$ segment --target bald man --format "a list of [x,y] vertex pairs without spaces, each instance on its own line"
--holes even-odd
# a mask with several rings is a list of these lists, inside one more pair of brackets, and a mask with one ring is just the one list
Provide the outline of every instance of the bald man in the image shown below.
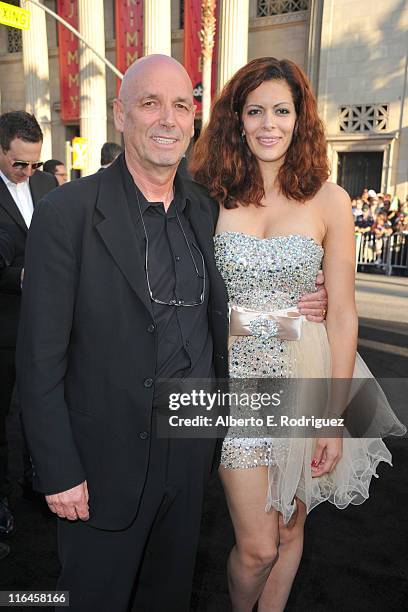
[[139,612],[181,612],[188,611],[199,531],[204,485],[214,459],[215,440],[163,439],[156,436],[158,393],[157,379],[227,377],[227,291],[214,263],[212,238],[218,214],[217,206],[199,185],[178,175],[177,169],[193,135],[195,110],[191,82],[182,65],[167,56],[154,55],[139,60],[127,70],[114,109],[115,126],[124,136],[125,152],[105,171],[64,185],[47,196],[36,208],[27,245],[20,334],[18,346],[18,373],[23,417],[34,465],[37,488],[45,494],[50,509],[58,515],[59,552],[62,568],[58,588],[70,591],[71,612],[124,612],[132,607]]
[[126,73],[114,109],[115,125],[124,136],[125,152],[104,172],[65,184],[40,203],[34,215],[27,246],[20,335],[18,346],[18,372],[23,418],[34,466],[36,488],[44,493],[50,509],[58,515],[59,554],[62,568],[58,588],[70,591],[71,612],[124,612],[133,604],[135,611],[188,611],[199,531],[204,484],[213,462],[215,440],[159,439],[156,435],[157,378],[207,378],[214,374],[225,378],[227,358],[227,293],[213,261],[212,238],[217,214],[215,205],[197,183],[177,177],[176,171],[193,135],[195,110],[190,79],[181,64],[166,56],[150,56],[137,61]]

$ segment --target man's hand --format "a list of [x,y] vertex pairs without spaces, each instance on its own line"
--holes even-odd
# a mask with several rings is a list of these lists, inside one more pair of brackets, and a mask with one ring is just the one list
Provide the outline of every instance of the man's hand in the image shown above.
[[87,482],[85,480],[84,482],[66,491],[56,494],[45,496],[47,504],[52,512],[57,514],[61,518],[66,518],[72,521],[79,519],[84,520],[89,520],[89,509],[88,502],[89,498],[87,486]]
[[314,322],[323,322],[326,316],[328,302],[327,293],[324,284],[324,277],[322,272],[319,272],[316,279],[316,292],[302,295],[298,303],[298,308],[300,313],[306,316],[307,320]]

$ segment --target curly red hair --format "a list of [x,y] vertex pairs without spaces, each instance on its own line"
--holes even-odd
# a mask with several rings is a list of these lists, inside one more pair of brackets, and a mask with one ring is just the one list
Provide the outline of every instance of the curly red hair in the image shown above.
[[242,205],[254,204],[259,206],[264,195],[263,181],[258,163],[242,137],[242,114],[244,105],[248,95],[265,81],[274,79],[285,81],[291,90],[297,116],[295,128],[292,139],[277,177],[279,191],[289,199],[304,202],[312,198],[319,190],[329,175],[326,143],[323,124],[318,115],[316,101],[307,78],[301,69],[292,61],[285,59],[279,60],[270,56],[253,60],[239,70],[225,86],[213,106],[209,122],[196,143],[193,152],[189,168],[196,181],[206,186],[212,197],[227,208],[236,208],[238,200]]

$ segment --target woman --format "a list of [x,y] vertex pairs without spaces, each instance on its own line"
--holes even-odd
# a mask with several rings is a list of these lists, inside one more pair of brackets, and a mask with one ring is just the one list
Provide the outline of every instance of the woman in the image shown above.
[[[329,172],[323,128],[310,87],[302,71],[292,61],[261,58],[252,61],[236,73],[215,102],[209,123],[196,145],[190,167],[197,181],[205,185],[221,206],[215,239],[216,262],[227,286],[231,310],[230,333],[230,374],[232,378],[289,377],[304,378],[319,377],[351,379],[355,370],[358,323],[354,299],[354,226],[349,197],[343,189],[327,180]],[[342,438],[284,439],[240,437],[230,432],[223,444],[220,472],[234,527],[236,542],[228,561],[229,586],[234,612],[249,612],[257,601],[259,612],[284,609],[302,555],[303,527],[307,512],[322,501],[328,500],[342,508],[351,503],[360,503],[368,497],[369,483],[380,461],[391,462],[390,453],[381,440],[348,439],[343,446]],[[301,320],[301,332],[295,341],[291,335],[301,316],[291,320],[299,295],[312,290],[322,260],[329,305],[326,325]],[[389,411],[390,430],[403,434],[405,429]],[[359,360],[360,374],[370,375]],[[384,395],[378,390],[381,405],[385,403]]]

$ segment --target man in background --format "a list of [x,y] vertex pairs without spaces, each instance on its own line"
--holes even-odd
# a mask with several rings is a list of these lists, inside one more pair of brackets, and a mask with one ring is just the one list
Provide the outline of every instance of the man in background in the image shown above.
[[66,168],[64,163],[58,160],[54,159],[50,159],[45,162],[42,169],[46,172],[54,175],[59,185],[61,185],[67,182],[67,173]]
[[105,142],[101,149],[101,166],[100,170],[104,169],[111,165],[115,160],[122,152],[122,148],[117,144],[113,142]]
[[[55,177],[37,170],[42,167],[41,154],[43,135],[40,127],[34,116],[22,111],[7,112],[0,116],[0,226],[4,240],[4,264],[0,270],[0,538],[10,536],[14,529],[14,519],[9,507],[8,497],[11,491],[11,484],[8,478],[8,449],[6,433],[6,419],[9,409],[15,382],[15,349],[21,297],[21,286],[26,238],[35,205],[42,197],[57,185]],[[31,473],[29,461],[27,457],[23,486],[31,490]]]

